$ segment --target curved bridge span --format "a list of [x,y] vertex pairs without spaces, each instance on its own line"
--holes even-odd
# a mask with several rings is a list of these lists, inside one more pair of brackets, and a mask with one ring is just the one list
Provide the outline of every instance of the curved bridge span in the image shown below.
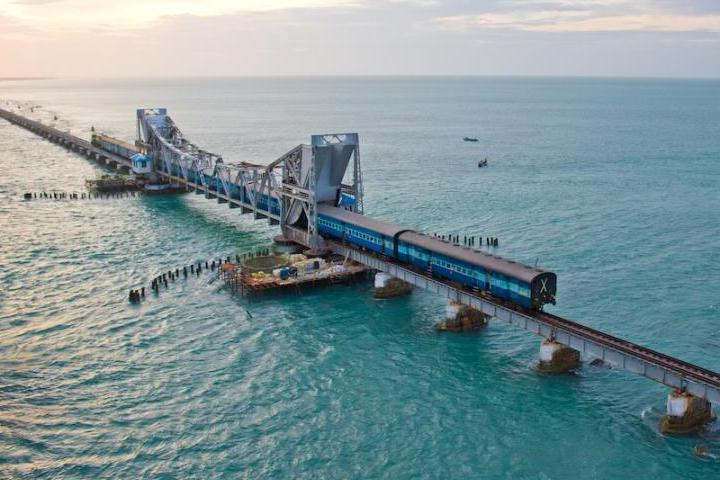
[[[438,279],[409,265],[368,251],[360,245],[323,238],[318,232],[318,204],[326,208],[339,208],[363,214],[362,200],[363,194],[358,135],[354,133],[313,135],[310,144],[297,146],[266,166],[244,162],[232,164],[224,162],[221,156],[206,151],[191,143],[177,127],[164,109],[139,109],[137,115],[138,145],[150,153],[154,163],[155,174],[223,203],[281,227],[284,237],[314,249],[327,249],[456,302],[476,308],[486,314],[579,351],[587,358],[598,358],[610,365],[643,376],[672,388],[681,390],[714,403],[720,403],[720,374],[567,319],[545,312],[520,309],[451,282]],[[98,148],[84,140],[0,108],[0,117],[67,148],[96,159],[103,157],[117,166],[130,167],[129,159]],[[352,163],[351,172],[345,172]]]

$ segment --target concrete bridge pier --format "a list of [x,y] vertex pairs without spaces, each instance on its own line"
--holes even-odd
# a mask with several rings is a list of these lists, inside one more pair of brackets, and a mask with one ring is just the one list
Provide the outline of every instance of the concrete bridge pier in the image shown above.
[[540,347],[539,360],[537,367],[538,371],[545,373],[551,373],[555,374],[564,373],[576,368],[580,365],[580,352],[551,339],[544,339]]
[[445,320],[439,323],[435,328],[439,331],[446,331],[461,332],[478,331],[484,328],[488,323],[490,316],[475,308],[470,307],[450,300],[446,308]]
[[662,417],[659,427],[662,433],[679,434],[687,434],[696,432],[715,419],[712,410],[712,405],[708,400],[693,395],[682,390],[673,390],[667,397],[666,415]]
[[412,286],[408,283],[382,272],[378,272],[375,276],[374,283],[374,298],[381,299],[392,298],[402,296],[408,294],[412,291]]
[[278,234],[273,239],[273,252],[277,254],[291,254],[298,253],[303,250],[303,246],[289,239],[282,234]]

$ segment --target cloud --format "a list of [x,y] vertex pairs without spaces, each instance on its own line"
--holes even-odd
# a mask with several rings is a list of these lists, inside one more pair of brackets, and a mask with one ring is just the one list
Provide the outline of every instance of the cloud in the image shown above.
[[510,4],[509,8],[477,13],[437,17],[432,22],[446,30],[466,32],[476,30],[498,29],[534,32],[607,32],[629,31],[644,32],[650,31],[679,32],[701,31],[720,32],[720,14],[696,13],[676,13],[670,8],[680,6],[677,2],[663,1],[664,8],[656,8],[646,2],[621,0],[569,1],[523,1]]
[[350,5],[359,0],[170,0],[124,0],[120,1],[76,0],[0,0],[0,13],[17,19],[29,25],[46,30],[63,31],[75,31],[81,29],[96,28],[101,24],[107,29],[120,30],[141,27],[150,27],[160,19],[170,16],[181,15],[212,16],[229,15],[244,12],[256,12],[273,11],[294,8],[323,8]]
[[53,3],[57,3],[65,1],[63,0],[14,0],[10,3],[17,5],[43,5]]
[[[596,0],[582,1],[540,0],[440,0],[388,0],[292,1],[293,8],[277,9],[272,2],[229,2],[236,6],[243,4],[250,10],[224,12],[224,1],[209,0],[198,8],[213,8],[202,13],[180,13],[189,3],[184,0],[128,0],[124,3],[101,2],[94,0],[58,0],[50,4],[24,7],[39,9],[64,8],[66,17],[87,13],[82,22],[67,25],[46,11],[43,18],[9,16],[6,0],[0,0],[0,76],[144,76],[365,75],[441,74],[482,75],[619,75],[720,77],[720,51],[718,47],[717,18],[710,4],[698,6],[697,10],[683,9],[670,0]],[[146,3],[160,12],[141,16],[128,7]],[[89,10],[71,10],[82,4]]]
[[391,3],[402,4],[406,4],[411,6],[424,7],[434,7],[442,5],[442,2],[439,0],[387,0]]

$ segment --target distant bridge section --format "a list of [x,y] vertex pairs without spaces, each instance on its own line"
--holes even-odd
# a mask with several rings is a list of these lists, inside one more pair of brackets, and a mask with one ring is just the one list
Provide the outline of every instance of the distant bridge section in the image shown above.
[[130,159],[120,156],[97,147],[87,141],[73,135],[68,132],[64,132],[40,122],[32,120],[4,109],[0,109],[0,117],[16,125],[26,129],[50,141],[108,166],[119,170],[130,171],[132,165]]

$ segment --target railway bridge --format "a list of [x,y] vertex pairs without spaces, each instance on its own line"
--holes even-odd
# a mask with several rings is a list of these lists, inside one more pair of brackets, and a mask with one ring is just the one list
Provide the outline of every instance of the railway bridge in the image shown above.
[[[673,389],[668,397],[668,418],[678,420],[695,408],[695,401],[699,399],[706,410],[704,422],[712,418],[711,403],[720,404],[720,374],[567,319],[539,310],[528,310],[492,298],[457,283],[437,278],[406,263],[371,252],[359,245],[323,237],[318,230],[318,208],[340,208],[363,215],[363,193],[358,134],[352,133],[313,135],[310,144],[297,146],[267,165],[247,163],[226,163],[220,155],[206,151],[189,141],[163,109],[137,109],[137,152],[144,151],[153,159],[153,176],[181,185],[206,197],[278,226],[286,239],[318,251],[331,251],[458,303],[478,310],[487,315],[533,333],[581,353],[585,360],[598,359],[613,367],[646,377]],[[131,169],[129,156],[118,155],[84,140],[0,108],[0,117],[78,153],[119,168]]]
[[73,151],[85,157],[96,161],[101,164],[111,168],[126,172],[130,172],[131,166],[131,161],[127,158],[121,156],[94,146],[90,142],[73,135],[68,132],[64,132],[53,127],[4,109],[0,109],[0,117],[15,125],[19,126],[69,150]]

